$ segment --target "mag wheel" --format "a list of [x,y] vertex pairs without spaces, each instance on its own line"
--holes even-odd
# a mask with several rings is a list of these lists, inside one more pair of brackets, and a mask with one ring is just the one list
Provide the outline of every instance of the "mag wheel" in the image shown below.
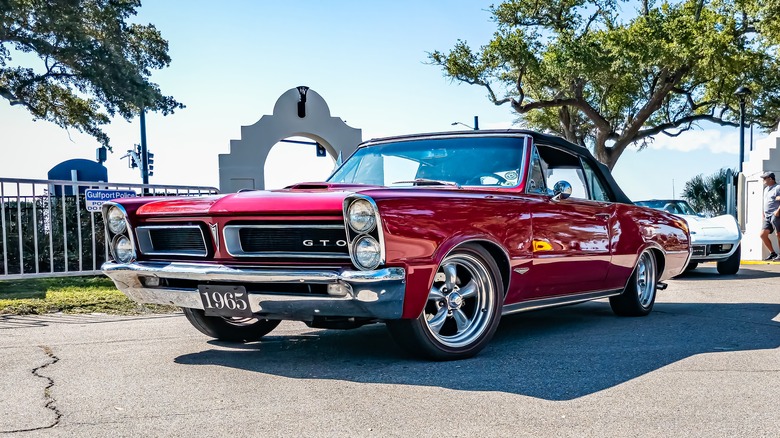
[[437,360],[449,360],[466,358],[475,355],[485,347],[492,337],[497,327],[500,317],[503,299],[503,285],[497,265],[490,254],[482,246],[472,245],[465,245],[454,250],[441,262],[429,291],[425,307],[419,318],[389,321],[388,326],[395,340],[405,349],[413,354]]
[[198,330],[205,335],[224,341],[237,342],[248,342],[260,340],[261,338],[269,333],[279,325],[281,321],[255,318],[233,318],[209,316],[205,316],[203,310],[197,309],[183,308],[186,319]]
[[657,265],[656,260],[652,252],[648,250],[642,253],[623,293],[617,296],[610,297],[610,304],[614,313],[621,316],[644,316],[650,313],[652,310],[656,296],[657,284]]

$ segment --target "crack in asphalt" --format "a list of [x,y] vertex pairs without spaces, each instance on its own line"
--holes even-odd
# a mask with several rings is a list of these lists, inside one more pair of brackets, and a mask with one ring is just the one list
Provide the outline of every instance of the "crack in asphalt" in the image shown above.
[[0,431],[1,434],[14,433],[35,431],[49,429],[58,425],[61,419],[62,414],[56,406],[56,402],[51,393],[51,389],[55,384],[54,380],[47,376],[41,375],[39,372],[47,367],[55,364],[60,361],[60,358],[55,355],[50,347],[46,346],[39,346],[48,357],[49,357],[50,361],[38,367],[34,368],[31,372],[34,376],[46,380],[48,383],[44,390],[44,397],[45,403],[44,407],[55,413],[55,419],[51,424],[44,426],[33,428],[4,431]]

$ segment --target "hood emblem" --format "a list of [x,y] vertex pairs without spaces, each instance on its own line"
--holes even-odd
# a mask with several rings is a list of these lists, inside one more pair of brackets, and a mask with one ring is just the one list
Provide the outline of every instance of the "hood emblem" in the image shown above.
[[218,224],[209,224],[210,230],[214,241],[217,249],[218,247],[219,249],[219,241]]

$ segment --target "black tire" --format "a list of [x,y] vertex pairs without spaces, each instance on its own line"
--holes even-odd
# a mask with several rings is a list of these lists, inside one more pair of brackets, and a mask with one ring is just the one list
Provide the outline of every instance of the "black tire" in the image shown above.
[[205,315],[203,310],[197,309],[183,308],[185,316],[190,323],[198,330],[202,333],[208,336],[222,341],[235,342],[248,342],[260,340],[261,338],[269,333],[279,325],[281,321],[277,320],[273,320],[252,318],[240,318],[232,319]]
[[727,259],[721,262],[717,262],[717,269],[719,274],[726,275],[736,275],[740,268],[741,256],[741,243],[732,255]]
[[700,262],[690,261],[686,266],[684,270],[684,272],[690,272],[694,270],[698,267],[699,263]]
[[611,308],[616,315],[623,316],[647,316],[652,310],[656,296],[657,288],[657,264],[653,251],[647,250],[640,255],[635,268],[622,294],[615,296],[609,298]]
[[489,343],[499,323],[504,295],[503,284],[498,266],[488,251],[478,245],[466,244],[450,252],[441,263],[431,286],[425,307],[418,318],[387,321],[387,326],[395,341],[405,350],[415,356],[436,360],[454,360],[467,358],[476,355]]

